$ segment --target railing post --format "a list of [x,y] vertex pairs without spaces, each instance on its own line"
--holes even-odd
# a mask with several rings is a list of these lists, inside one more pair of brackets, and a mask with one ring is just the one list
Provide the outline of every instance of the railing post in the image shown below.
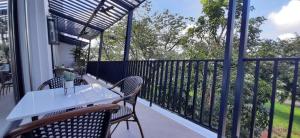
[[258,88],[260,68],[260,62],[258,59],[256,62],[255,68],[254,83],[253,92],[252,107],[251,116],[250,129],[250,133],[249,138],[253,138],[254,136],[254,132],[256,120],[256,116],[257,108],[256,108],[257,106]]
[[289,122],[288,131],[287,138],[290,138],[291,136],[292,131],[293,127],[295,107],[296,97],[297,90],[298,78],[299,60],[295,60],[294,76],[293,80],[292,93],[291,103],[290,114]]
[[234,24],[236,9],[236,0],[230,0],[229,2],[229,6],[227,23],[226,42],[225,46],[224,57],[223,71],[222,82],[221,101],[220,111],[219,115],[218,134],[218,138],[225,137],[226,125],[227,104],[227,103],[230,80],[231,67],[232,51],[232,45],[234,28]]
[[234,105],[232,121],[233,124],[232,129],[232,137],[237,138],[241,137],[240,136],[240,128],[241,112],[242,100],[241,100],[243,95],[244,75],[244,65],[245,49],[246,45],[247,47],[248,35],[248,26],[249,14],[250,0],[243,0],[243,4],[242,17],[241,25],[240,42],[238,60],[237,67],[236,86],[234,100]]
[[123,69],[124,67],[123,78],[127,77],[126,76],[125,72],[126,73],[127,72],[128,64],[127,62],[129,58],[129,52],[130,48],[131,36],[132,25],[133,15],[133,10],[131,10],[128,12],[127,25],[125,40],[124,53],[123,62],[124,64]]
[[103,44],[103,36],[104,32],[102,31],[100,34],[100,41],[99,45],[98,58],[97,70],[97,74],[96,78],[99,79],[100,71],[99,72],[100,66],[101,56]]

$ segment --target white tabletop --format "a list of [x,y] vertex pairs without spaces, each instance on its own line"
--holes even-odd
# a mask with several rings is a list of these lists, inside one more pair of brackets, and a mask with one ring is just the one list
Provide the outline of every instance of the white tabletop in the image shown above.
[[101,104],[102,103],[110,103],[114,100],[120,97],[120,96],[111,91],[104,87],[97,84],[91,85],[76,86],[75,91],[75,94],[72,88],[69,88],[68,95],[64,95],[64,89],[62,88],[28,92],[26,94],[18,103],[9,114],[6,119],[10,121],[21,120],[21,119],[30,118],[30,117],[43,115],[49,113],[55,112],[81,106],[97,103]]

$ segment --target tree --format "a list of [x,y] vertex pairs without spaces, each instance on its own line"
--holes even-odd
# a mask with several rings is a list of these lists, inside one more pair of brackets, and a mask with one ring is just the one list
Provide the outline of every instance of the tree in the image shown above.
[[[227,24],[228,0],[202,0],[200,1],[203,6],[203,15],[199,17],[194,27],[189,29],[188,33],[191,44],[189,47],[186,47],[185,55],[191,58],[196,59],[223,59],[224,50],[225,36]],[[253,68],[247,70],[245,76],[244,94],[243,96],[241,117],[243,121],[241,121],[241,137],[247,137],[249,134],[249,124],[251,121],[252,99],[253,95],[252,94],[254,65],[253,64],[249,66]],[[267,127],[267,119],[268,121],[267,113],[267,109],[265,105],[269,102],[268,96],[270,93],[270,84],[266,83],[267,82],[264,78],[259,84],[260,88],[258,95],[259,95],[259,100],[257,106],[257,112],[256,121],[261,123],[256,125],[255,136],[260,136],[261,132]],[[249,20],[249,39],[248,43],[247,48],[248,55],[255,56],[261,42],[260,36],[261,30],[260,28],[266,19],[263,17],[254,17]],[[227,135],[230,136],[231,129],[232,125],[232,115],[231,111],[233,110],[234,94],[233,94],[235,87],[236,72],[237,70],[236,65],[232,65],[231,85],[229,93],[228,105],[229,111],[227,115]],[[235,18],[235,26],[233,46],[233,60],[236,61],[238,52],[239,41],[240,25],[241,27],[242,0],[237,0],[237,8]],[[220,102],[216,102],[217,109],[219,110]],[[217,97],[219,97],[221,93],[217,93]],[[255,10],[253,6],[250,10]],[[214,121],[218,121],[216,118]]]
[[[187,22],[193,21],[193,19],[184,17],[177,14],[174,14],[167,10],[161,13],[150,13],[151,9],[151,2],[147,1],[142,6],[136,13],[133,20],[133,25],[132,38],[130,52],[130,59],[134,60],[141,59],[175,59],[180,57],[180,51],[182,51],[182,46],[186,44],[186,37],[183,32],[187,27]],[[123,52],[125,36],[126,24],[126,18],[125,18],[107,30],[105,31],[104,40],[104,45],[103,49],[104,53],[102,59],[107,60],[121,60]]]

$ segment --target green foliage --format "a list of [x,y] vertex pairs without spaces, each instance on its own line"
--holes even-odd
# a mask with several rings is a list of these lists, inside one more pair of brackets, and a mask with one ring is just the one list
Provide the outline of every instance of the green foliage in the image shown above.
[[[278,103],[278,101],[275,105],[274,125],[275,126],[276,126],[274,130],[273,131],[275,135],[275,136],[280,137],[286,137],[287,133],[287,130],[289,123],[288,121],[290,112],[290,105],[286,104]],[[300,137],[300,109],[296,107],[295,110],[294,120],[293,127],[292,136],[290,137],[295,138]]]
[[[130,60],[166,59],[223,59],[226,30],[228,7],[228,0],[199,0],[203,8],[202,15],[195,21],[191,18],[172,13],[167,10],[160,12],[151,12],[151,2],[147,1],[135,13],[133,23],[133,30],[130,53]],[[266,18],[261,16],[249,18],[248,42],[246,52],[247,57],[296,57],[300,55],[300,36],[287,40],[270,40],[262,39],[260,35],[262,31],[261,26],[265,23]],[[256,124],[254,135],[258,138],[267,127],[269,110],[266,105],[269,103],[271,94],[271,84],[273,77],[273,62],[262,62],[260,70],[257,109]],[[104,39],[104,44],[102,56],[102,60],[121,60],[123,52],[124,46],[126,22],[125,18],[105,32]],[[242,106],[241,137],[248,137],[250,126],[253,95],[254,71],[255,65],[251,62],[247,67],[245,75],[244,94],[242,100]],[[280,65],[277,86],[276,101],[283,102],[289,99],[292,85],[293,71],[293,63],[281,62]],[[233,61],[237,61],[237,57],[239,42],[239,37],[241,22],[242,4],[242,0],[237,0],[237,7],[233,46]],[[230,130],[231,126],[235,84],[236,74],[236,64],[232,64],[232,71],[231,84],[228,104],[227,125],[228,136],[230,136]],[[213,122],[214,127],[218,124],[218,114],[220,106],[220,102],[215,102]],[[221,95],[221,83],[222,75],[217,78],[219,81],[216,87],[216,101],[218,101]],[[91,59],[97,60],[98,50],[98,46],[92,48],[91,55]],[[208,93],[205,98],[205,108],[208,108],[210,104],[210,96]],[[193,84],[195,73],[191,73],[191,84]],[[187,94],[191,97],[195,94],[191,89]],[[203,77],[203,72],[199,69],[199,78]],[[211,84],[207,84],[207,91],[211,90]],[[197,94],[200,98],[202,92],[198,90]],[[198,114],[199,109],[196,109],[195,114]],[[218,74],[223,73],[220,68]],[[256,10],[252,6],[251,11]],[[199,99],[195,105],[199,105]],[[213,74],[210,69],[209,74]],[[202,80],[198,80],[200,85]],[[185,71],[185,80],[187,75]],[[209,110],[206,109],[205,114]]]
[[81,47],[77,47],[73,49],[72,49],[70,54],[72,54],[74,58],[75,64],[77,67],[84,67],[86,64],[86,59],[87,51]]

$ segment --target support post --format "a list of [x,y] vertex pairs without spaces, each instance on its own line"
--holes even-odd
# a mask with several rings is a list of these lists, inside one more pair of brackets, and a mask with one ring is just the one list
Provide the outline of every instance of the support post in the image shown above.
[[79,51],[78,59],[76,59],[80,62],[81,62],[80,59],[81,61],[80,57],[81,59],[81,54],[82,50],[81,52],[82,48],[82,42],[80,41],[79,45],[78,49],[79,47],[78,51]]
[[236,0],[230,0],[229,2],[229,6],[227,24],[226,41],[224,55],[223,71],[222,82],[221,101],[220,111],[219,115],[218,134],[218,138],[225,138],[226,126],[227,105],[227,104],[230,81],[231,68],[232,52],[232,44],[233,40],[234,24],[236,9]]
[[51,49],[51,53],[52,67],[52,68],[53,73],[55,68],[53,67],[55,66],[54,63],[55,65],[54,58],[54,53],[53,48],[53,44],[50,44]]
[[91,44],[91,40],[89,40],[88,55],[87,56],[87,64],[89,62],[90,58],[90,52]]
[[123,66],[124,64],[123,69],[124,67],[123,78],[127,77],[126,76],[126,74],[128,66],[128,62],[127,62],[129,58],[129,53],[131,40],[132,26],[133,14],[133,10],[130,10],[128,13],[127,26],[126,33],[125,42],[124,51],[123,64],[124,62]]
[[[232,137],[235,138],[239,138],[240,136],[240,130],[241,110],[242,102],[244,79],[244,67],[245,49],[246,45],[247,47],[248,35],[248,25],[250,4],[250,0],[243,0],[242,18],[241,21],[241,31],[240,36],[239,51],[237,67],[236,86],[234,100],[234,105],[232,121],[233,124],[232,129]],[[255,107],[254,107],[252,108],[257,108]]]
[[102,31],[100,34],[100,41],[99,45],[98,58],[97,70],[97,74],[96,78],[99,79],[99,74],[100,76],[99,72],[100,66],[101,56],[103,44],[103,36],[104,32]]
[[91,44],[91,40],[89,40],[88,53],[86,58],[85,69],[85,74],[89,73],[88,72],[88,69],[87,71],[88,67],[88,63],[90,59],[90,50]]

